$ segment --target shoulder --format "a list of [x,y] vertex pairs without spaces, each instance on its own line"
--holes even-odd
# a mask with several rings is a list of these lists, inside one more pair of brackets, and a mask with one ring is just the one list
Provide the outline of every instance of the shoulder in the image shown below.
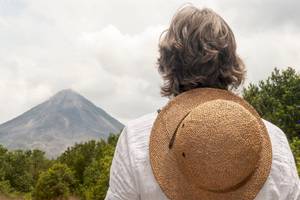
[[127,130],[133,131],[140,130],[148,129],[149,127],[151,128],[155,119],[157,115],[157,112],[152,112],[137,118],[133,120],[130,120],[127,124]]
[[280,128],[268,121],[263,119],[263,121],[268,131],[269,135],[272,145],[273,162],[279,163],[280,164],[284,164],[289,167],[294,168],[295,166],[294,158],[291,150],[289,144],[288,140],[285,134]]
[[270,138],[271,140],[278,139],[282,140],[287,142],[287,138],[284,132],[278,127],[272,123],[264,119],[262,119],[267,129],[270,136]]
[[273,161],[279,161],[282,163],[283,162],[287,164],[292,165],[291,167],[293,167],[294,164],[295,166],[294,158],[290,148],[288,140],[285,134],[280,128],[268,121],[263,119],[263,121],[268,131],[269,135],[272,145]]
[[128,150],[133,161],[133,162],[137,163],[135,161],[139,160],[139,161],[147,159],[147,155],[149,144],[149,140],[152,127],[157,115],[157,112],[153,112],[142,116],[133,120],[129,121],[126,125],[125,130],[126,128],[126,134],[127,140]]
[[119,137],[115,151],[110,171],[109,191],[108,189],[107,199],[139,199],[138,195],[140,191],[140,187],[139,174],[144,173],[144,170],[140,170],[140,168],[145,168],[148,154],[148,140],[151,130],[152,124],[156,117],[156,113],[151,113],[130,121],[129,121],[124,128]]
[[[263,121],[266,127],[271,141],[272,147],[272,164],[270,173],[268,178],[262,190],[260,195],[266,197],[271,194],[277,195],[275,199],[281,199],[281,197],[285,197],[285,199],[294,199],[292,195],[296,196],[295,192],[299,189],[300,185],[294,158],[288,142],[288,140],[284,132],[280,128],[268,121],[263,119]],[[261,198],[264,199],[269,199],[267,198]]]
[[134,145],[136,143],[145,143],[148,138],[150,134],[151,130],[151,129],[158,113],[154,112],[142,116],[133,120],[129,121],[126,125],[126,128],[129,146],[130,144]]

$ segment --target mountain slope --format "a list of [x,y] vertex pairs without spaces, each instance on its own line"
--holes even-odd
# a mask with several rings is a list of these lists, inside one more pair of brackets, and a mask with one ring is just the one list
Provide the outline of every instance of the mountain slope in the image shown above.
[[48,100],[36,106],[19,116],[1,125],[0,126],[0,143],[10,149],[28,149],[37,148],[45,151],[49,157],[55,157],[64,151],[68,146],[72,146],[76,142],[82,142],[92,139],[107,138],[110,133],[119,133],[123,126],[122,124],[104,111],[82,96],[71,89],[67,89],[59,92]]

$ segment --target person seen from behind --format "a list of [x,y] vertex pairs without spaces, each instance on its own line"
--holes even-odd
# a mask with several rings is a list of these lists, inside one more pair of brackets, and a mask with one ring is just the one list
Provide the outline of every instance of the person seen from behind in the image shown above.
[[231,91],[242,85],[245,78],[245,67],[243,62],[237,54],[235,37],[231,29],[224,19],[212,10],[206,8],[202,9],[189,5],[178,10],[174,16],[169,27],[162,35],[159,44],[158,70],[164,82],[161,88],[161,94],[170,99],[164,107],[157,111],[128,122],[120,135],[116,148],[110,172],[109,188],[105,200],[255,200],[300,200],[300,184],[293,156],[285,134],[273,124],[261,118],[253,107]]

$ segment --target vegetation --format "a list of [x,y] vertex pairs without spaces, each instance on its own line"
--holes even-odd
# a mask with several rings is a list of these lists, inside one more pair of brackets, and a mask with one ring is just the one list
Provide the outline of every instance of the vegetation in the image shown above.
[[62,163],[65,163],[71,169],[75,172],[75,178],[78,182],[76,189],[76,194],[83,199],[88,200],[98,200],[104,199],[106,192],[108,188],[109,172],[110,167],[118,137],[117,135],[110,135],[107,141],[101,140],[97,142],[93,141],[90,141],[83,144],[77,144],[73,147],[66,150],[57,160]]
[[[108,140],[90,141],[75,145],[69,148],[55,160],[50,160],[45,157],[45,153],[39,150],[30,150],[24,151],[20,150],[10,151],[0,145],[0,194],[9,197],[16,197],[21,196],[26,199],[39,200],[62,199],[66,199],[71,195],[84,200],[100,200],[104,199],[108,187],[109,171],[114,151],[119,136],[111,134]],[[281,71],[275,69],[271,76],[264,81],[260,81],[257,85],[251,83],[243,92],[244,98],[255,107],[263,118],[270,121],[282,129],[286,134],[296,161],[299,174],[300,174],[300,76],[296,71],[291,68]]]
[[0,198],[2,199],[1,195],[12,198],[17,197],[22,197],[26,199],[40,200],[63,199],[67,199],[71,194],[83,200],[99,200],[104,199],[108,187],[109,171],[118,135],[111,134],[107,140],[94,141],[94,140],[79,144],[75,144],[74,146],[67,149],[61,156],[54,160],[50,160],[45,157],[45,153],[39,150],[21,151],[23,150],[9,151],[0,144]]
[[46,159],[44,155],[45,153],[39,150],[29,150],[25,151],[19,150],[13,151],[9,151],[0,145],[0,193],[8,196],[12,196],[16,195],[20,193],[27,193],[32,191],[37,182],[38,177],[41,172],[49,168],[52,161]]
[[74,191],[75,187],[75,180],[73,171],[66,165],[60,163],[56,163],[46,171],[40,174],[39,178],[34,191],[33,196],[38,200],[49,200],[57,198],[66,199],[68,198],[70,194]]
[[243,90],[244,98],[253,106],[254,106],[261,116],[265,119],[271,122],[281,128],[286,135],[288,139],[296,161],[298,172],[300,175],[300,105],[300,74],[295,71],[294,69],[290,68],[281,71],[275,68],[270,77],[263,81],[260,81],[257,85],[251,84]]

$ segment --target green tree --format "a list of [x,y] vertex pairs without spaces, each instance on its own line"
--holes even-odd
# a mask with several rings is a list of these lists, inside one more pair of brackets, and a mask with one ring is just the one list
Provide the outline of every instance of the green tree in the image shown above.
[[64,163],[73,170],[75,174],[75,178],[79,181],[80,184],[83,184],[84,180],[84,173],[87,167],[95,160],[99,160],[106,156],[107,155],[113,155],[115,146],[118,139],[118,135],[114,134],[110,134],[110,135],[107,140],[100,139],[102,140],[96,141],[92,140],[84,143],[76,144],[72,147],[68,148],[61,156],[59,156],[57,160],[62,163]]
[[0,181],[4,181],[6,174],[5,169],[7,168],[6,165],[5,159],[7,151],[6,147],[5,149],[1,144],[0,146]]
[[28,154],[29,164],[29,172],[32,176],[33,180],[33,184],[34,186],[37,182],[39,175],[42,171],[46,171],[52,164],[52,162],[45,157],[45,152],[42,151],[37,149],[33,149],[35,150],[30,150]]
[[270,77],[263,81],[261,81],[257,84],[251,84],[246,88],[244,88],[243,93],[244,98],[258,111],[261,117],[271,122],[276,125],[283,130],[286,135],[288,139],[295,158],[299,174],[300,176],[300,161],[300,144],[299,140],[300,136],[300,74],[290,67],[285,70],[279,70],[275,68]]
[[34,191],[33,195],[35,200],[41,200],[62,199],[67,199],[70,194],[74,191],[76,183],[75,180],[73,171],[64,164],[58,163],[56,163],[50,168],[45,172],[41,173]]
[[290,144],[292,150],[295,157],[296,164],[297,166],[298,173],[300,176],[300,139],[298,137],[294,137]]
[[0,156],[3,156],[8,150],[0,144]]
[[10,182],[7,180],[5,180],[6,176],[6,172],[5,169],[7,168],[5,160],[6,154],[8,150],[1,145],[0,146],[0,194],[5,195],[9,195],[14,190],[11,187]]
[[84,186],[85,186],[84,197],[87,200],[103,200],[105,197],[109,184],[109,172],[113,156],[114,155],[110,152],[113,146],[107,145],[107,149],[106,153],[107,153],[104,157],[97,161],[92,162],[90,166],[86,169],[85,173]]
[[283,130],[286,134],[289,140],[296,136],[299,137],[300,135],[300,126],[299,122],[300,118],[300,74],[297,74],[295,70],[291,68],[286,68],[288,69],[280,71],[275,68],[270,77],[269,77],[264,81],[260,81],[257,85],[251,84],[246,88],[244,89],[243,94],[244,98],[253,106],[254,106],[261,116],[265,119],[272,122]]
[[13,192],[13,190],[10,185],[9,181],[5,180],[0,180],[0,194],[8,196],[9,194]]
[[25,150],[27,151],[19,150],[9,151],[0,145],[0,180],[4,189],[8,184],[11,188],[11,191],[19,192],[24,193],[31,192],[33,189],[37,181],[39,173],[49,168],[50,164],[50,161],[44,157],[45,153],[39,150]]
[[89,141],[81,144],[77,144],[72,147],[67,149],[58,159],[58,161],[66,164],[70,169],[74,170],[76,180],[78,180],[78,184],[76,189],[76,193],[84,199],[91,200],[104,199],[108,186],[109,175],[109,171],[115,148],[118,139],[118,135],[111,134],[106,141],[102,139],[98,141]]
[[0,194],[2,194],[13,197],[24,195],[28,198],[32,195],[33,198],[38,200],[41,199],[45,200],[50,199],[63,199],[72,193],[84,199],[91,200],[104,199],[108,187],[109,171],[115,148],[119,135],[111,134],[107,140],[91,141],[75,145],[67,149],[60,157],[55,160],[50,160],[45,157],[45,152],[38,150],[19,150],[9,151],[0,144]]
[[4,175],[4,179],[8,181],[9,181],[10,185],[17,191],[22,192],[27,192],[31,191],[32,187],[33,181],[31,174],[29,172],[29,163],[27,158],[27,154],[23,151],[21,150],[17,150],[15,151],[10,151],[5,154],[3,159],[2,168]]
[[58,159],[59,162],[64,163],[73,170],[75,174],[75,178],[81,183],[83,182],[83,176],[85,168],[90,164],[95,156],[96,141],[92,140],[81,144],[76,144],[72,147],[67,149]]

